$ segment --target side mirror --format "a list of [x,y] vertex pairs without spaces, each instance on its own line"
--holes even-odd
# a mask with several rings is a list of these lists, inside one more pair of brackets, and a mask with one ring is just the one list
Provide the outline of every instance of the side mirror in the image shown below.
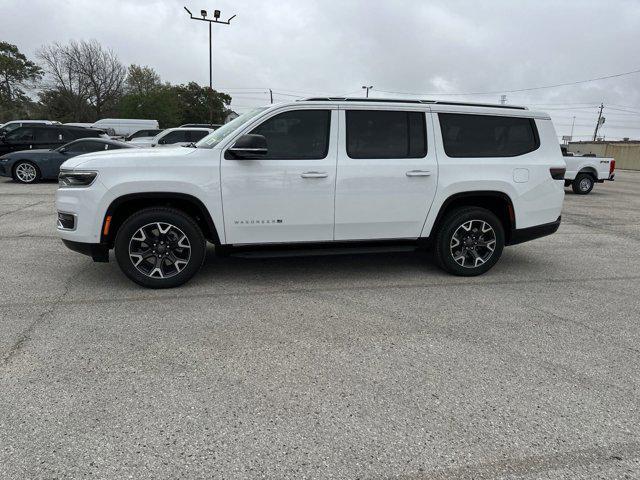
[[232,158],[241,159],[258,159],[263,157],[268,153],[267,142],[265,137],[261,135],[252,134],[248,134],[240,137],[227,151],[234,156]]
[[67,154],[67,149],[65,148],[61,148],[57,151],[62,154]]

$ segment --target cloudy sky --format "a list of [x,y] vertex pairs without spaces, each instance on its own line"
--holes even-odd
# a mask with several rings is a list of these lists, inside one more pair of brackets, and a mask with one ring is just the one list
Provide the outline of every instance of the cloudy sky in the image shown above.
[[[238,112],[268,102],[267,89],[272,88],[278,102],[308,95],[363,95],[362,85],[373,85],[372,96],[425,98],[493,102],[499,102],[501,92],[571,82],[640,70],[640,0],[591,1],[587,0],[416,0],[412,1],[372,0],[212,0],[0,0],[0,16],[3,20],[0,39],[13,43],[31,57],[43,43],[93,38],[115,51],[123,62],[150,65],[167,81],[208,83],[208,32],[205,23],[189,20],[183,5],[194,11],[220,9],[224,18],[237,14],[231,26],[214,26],[214,88],[229,92],[234,98],[232,105]],[[607,138],[627,137],[640,138],[640,73],[565,87],[506,93],[508,102],[551,112],[559,135],[568,135],[575,115],[574,137],[585,139],[593,133],[599,103],[604,102],[606,122],[602,131]]]

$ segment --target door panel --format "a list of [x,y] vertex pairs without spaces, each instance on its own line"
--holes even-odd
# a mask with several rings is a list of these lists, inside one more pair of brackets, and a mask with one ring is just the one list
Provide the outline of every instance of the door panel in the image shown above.
[[225,158],[225,152],[221,160],[221,176],[226,242],[232,244],[250,244],[325,241],[333,240],[335,179],[338,123],[337,110],[332,111],[326,107],[321,109],[308,108],[279,110],[255,128],[242,132],[264,135],[267,140],[268,158],[251,160]]
[[[434,145],[431,113],[423,111],[411,113],[403,123],[401,113],[392,109],[357,109],[371,111],[370,120],[361,115],[352,118],[347,131],[347,112],[356,110],[348,108],[339,112],[340,131],[339,135],[335,209],[335,240],[396,239],[418,239],[436,191],[438,170]],[[416,132],[425,131],[420,144]],[[389,112],[379,115],[374,112]],[[384,156],[388,158],[371,158]]]

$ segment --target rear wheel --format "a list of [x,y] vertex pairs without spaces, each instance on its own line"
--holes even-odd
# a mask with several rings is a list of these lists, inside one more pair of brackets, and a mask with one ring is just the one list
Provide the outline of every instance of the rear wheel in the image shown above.
[[572,189],[574,193],[584,195],[590,193],[594,186],[594,179],[592,175],[585,173],[579,173],[576,177],[572,183]]
[[501,222],[491,211],[477,207],[464,207],[455,210],[446,215],[436,235],[434,254],[437,265],[444,270],[455,275],[464,276],[474,276],[484,273],[493,267],[500,258],[504,245],[505,240],[504,229]]
[[39,171],[36,165],[29,161],[18,161],[15,165],[13,171],[13,178],[15,182],[27,184],[34,183],[38,180],[39,176]]
[[115,253],[118,264],[125,275],[138,284],[150,288],[169,288],[182,285],[197,273],[204,261],[206,249],[206,241],[198,225],[188,216],[181,211],[169,208],[148,208],[134,214],[125,221],[118,231],[115,242]]

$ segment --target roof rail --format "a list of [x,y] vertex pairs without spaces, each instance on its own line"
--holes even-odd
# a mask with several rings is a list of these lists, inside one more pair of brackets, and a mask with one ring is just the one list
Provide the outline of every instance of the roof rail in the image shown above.
[[448,101],[433,100],[411,99],[368,98],[331,97],[311,97],[298,100],[299,101],[330,101],[353,102],[387,103],[428,104],[466,106],[510,109],[527,110],[527,107],[514,105],[492,104]]

